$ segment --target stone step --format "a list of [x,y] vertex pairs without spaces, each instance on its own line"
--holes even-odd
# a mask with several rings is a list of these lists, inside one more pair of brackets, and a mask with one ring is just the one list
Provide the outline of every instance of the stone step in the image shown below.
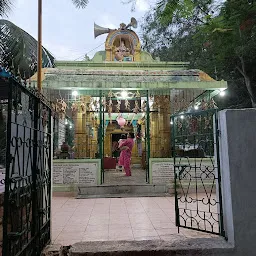
[[109,185],[89,186],[79,185],[78,188],[78,193],[77,198],[82,198],[105,197],[131,197],[135,196],[139,197],[146,196],[165,196],[168,194],[173,194],[173,185],[162,185],[140,184],[131,185],[129,184],[125,185],[121,184],[123,185]]
[[[208,238],[202,238],[197,234],[192,238],[187,238],[179,234],[170,236],[169,240],[155,240],[152,238],[148,240],[140,241],[101,241],[81,242],[68,246],[63,246],[59,244],[51,245],[47,246],[42,253],[42,256],[57,255],[84,256],[149,256],[172,256],[176,255],[189,256],[202,256],[217,255],[219,256],[234,255],[234,246],[228,243],[222,237]],[[236,256],[241,254],[235,254]]]
[[76,198],[79,199],[85,199],[102,198],[125,198],[142,197],[169,197],[172,195],[169,193],[147,193],[133,194],[129,194],[125,193],[127,194],[113,194],[95,195],[77,195]]

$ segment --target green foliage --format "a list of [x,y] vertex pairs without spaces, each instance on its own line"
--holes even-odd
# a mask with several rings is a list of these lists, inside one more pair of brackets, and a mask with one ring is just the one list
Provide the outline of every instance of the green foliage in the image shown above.
[[195,0],[160,0],[157,4],[156,8],[157,16],[160,20],[163,25],[168,25],[172,24],[175,20],[176,19],[192,19],[190,18],[196,19],[201,22],[207,22],[207,20],[212,17],[211,16],[214,12],[209,10],[213,3],[213,0],[199,0],[201,1]]
[[[15,75],[19,75],[20,74],[22,78],[26,79],[32,76],[36,72],[37,66],[37,41],[33,37],[23,30],[14,24],[7,20],[1,19],[0,20],[0,64],[6,67],[10,68]],[[53,67],[54,63],[54,57],[43,47],[42,61],[43,67]]]
[[87,0],[72,0],[73,4],[78,8],[85,8],[87,5],[89,1]]
[[[0,17],[7,15],[7,14],[11,9],[12,5],[14,2],[14,0],[0,0]],[[87,0],[72,0],[73,4],[78,8],[85,8],[87,5],[89,1]]]
[[[166,5],[173,3],[173,1],[161,1],[167,4],[157,8],[146,15],[145,21],[142,25],[143,45],[144,49],[150,52],[155,57],[159,57],[164,61],[190,61],[190,68],[195,68],[202,69],[214,78],[227,80],[235,98],[235,93],[245,96],[244,101],[247,107],[249,94],[252,105],[255,106],[256,98],[256,7],[243,0],[230,0],[226,1],[221,5],[217,5],[213,2],[199,0],[197,5],[191,9],[191,3],[189,3],[189,12],[187,16],[178,6],[181,2],[177,1],[178,5],[169,7]],[[189,2],[185,1],[181,4],[186,4]],[[238,104],[240,106],[240,99]]]
[[11,7],[11,3],[14,1],[8,0],[0,0],[0,17],[6,15],[8,15],[6,14],[10,11]]

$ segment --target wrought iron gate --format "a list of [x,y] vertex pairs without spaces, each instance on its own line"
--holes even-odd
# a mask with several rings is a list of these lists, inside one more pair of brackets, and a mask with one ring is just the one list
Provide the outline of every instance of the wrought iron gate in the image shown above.
[[176,226],[190,229],[199,230],[205,232],[224,236],[222,209],[221,184],[221,180],[219,164],[219,156],[217,110],[212,110],[198,111],[191,113],[185,113],[171,116],[172,134],[172,147],[174,160],[175,182],[175,198]]
[[20,84],[10,78],[8,88],[8,108],[7,131],[6,168],[4,206],[3,235],[3,256],[35,256],[40,255],[46,244],[50,242],[51,191],[51,149],[52,145],[51,130],[51,109],[42,96]]

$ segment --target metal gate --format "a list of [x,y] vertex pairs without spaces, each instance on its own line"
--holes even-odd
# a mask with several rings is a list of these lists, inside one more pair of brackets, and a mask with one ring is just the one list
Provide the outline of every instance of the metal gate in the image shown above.
[[223,225],[221,186],[221,181],[219,161],[218,127],[217,112],[216,108],[211,110],[197,111],[190,113],[184,113],[171,116],[172,138],[172,147],[174,160],[175,182],[175,200],[176,226],[205,232],[225,236]]
[[43,249],[50,241],[51,191],[51,170],[52,166],[51,159],[51,149],[52,145],[51,130],[51,109],[42,96],[24,86],[10,78],[8,86],[8,107],[7,130],[6,163],[4,206],[3,235],[3,256],[35,256],[40,255]]

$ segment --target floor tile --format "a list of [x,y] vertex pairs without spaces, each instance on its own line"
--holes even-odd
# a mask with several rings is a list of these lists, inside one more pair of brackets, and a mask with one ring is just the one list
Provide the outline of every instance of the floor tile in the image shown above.
[[98,225],[92,225],[88,224],[86,228],[86,232],[89,231],[87,232],[99,231],[103,231],[101,230],[105,231],[108,230],[109,226],[108,224]]
[[108,228],[107,230],[103,230],[91,231],[87,230],[84,232],[84,236],[90,236],[95,237],[108,236],[109,230],[108,232]]
[[131,226],[134,230],[135,228],[138,229],[154,229],[154,226],[150,223],[145,223],[135,224],[131,223]]
[[129,218],[121,218],[117,219],[111,218],[109,221],[109,225],[120,224],[118,225],[127,224],[125,225],[130,224],[130,222]]
[[88,224],[73,225],[75,224],[69,223],[63,228],[63,232],[81,232],[79,231],[85,232],[87,225]]
[[199,232],[193,230],[181,229],[179,235],[175,223],[175,216],[174,197],[164,197],[124,198],[117,198],[83,199],[79,200],[74,198],[53,197],[52,222],[52,238],[54,242],[58,242],[64,245],[69,245],[81,241],[106,241],[110,240],[114,241],[127,240],[157,240],[161,239],[166,241],[195,237],[213,237],[211,235]]
[[133,231],[134,238],[139,237],[145,237],[156,236],[154,237],[158,236],[158,234],[155,229],[135,229],[131,230]]
[[82,239],[82,238],[84,234],[84,232],[78,231],[80,232],[76,231],[71,231],[67,232],[61,232],[59,236],[58,235],[57,240],[66,240],[70,239],[73,240],[78,239]]
[[82,241],[107,241],[108,239],[108,230],[89,231],[87,230],[84,234],[83,238],[82,236]]
[[133,233],[131,228],[126,228],[121,230],[119,229],[110,229],[109,232],[109,239],[110,241],[117,240],[134,240],[134,238]]
[[110,229],[108,230],[123,230],[127,228],[131,228],[131,227],[130,223],[127,223],[123,224],[125,223],[120,224],[116,223],[112,223],[114,224],[109,224],[108,228]]
[[168,235],[178,234],[178,229],[176,228],[172,228],[170,229],[156,229],[156,231],[159,236],[163,236]]
[[88,224],[89,225],[108,225],[109,223],[109,219],[101,219],[97,218],[95,219],[94,217],[93,219],[89,219]]
[[156,230],[157,229],[170,229],[175,228],[175,224],[170,222],[152,222],[152,223]]
[[158,236],[144,236],[140,237],[134,237],[134,240],[138,241],[147,240],[160,240],[160,237]]

